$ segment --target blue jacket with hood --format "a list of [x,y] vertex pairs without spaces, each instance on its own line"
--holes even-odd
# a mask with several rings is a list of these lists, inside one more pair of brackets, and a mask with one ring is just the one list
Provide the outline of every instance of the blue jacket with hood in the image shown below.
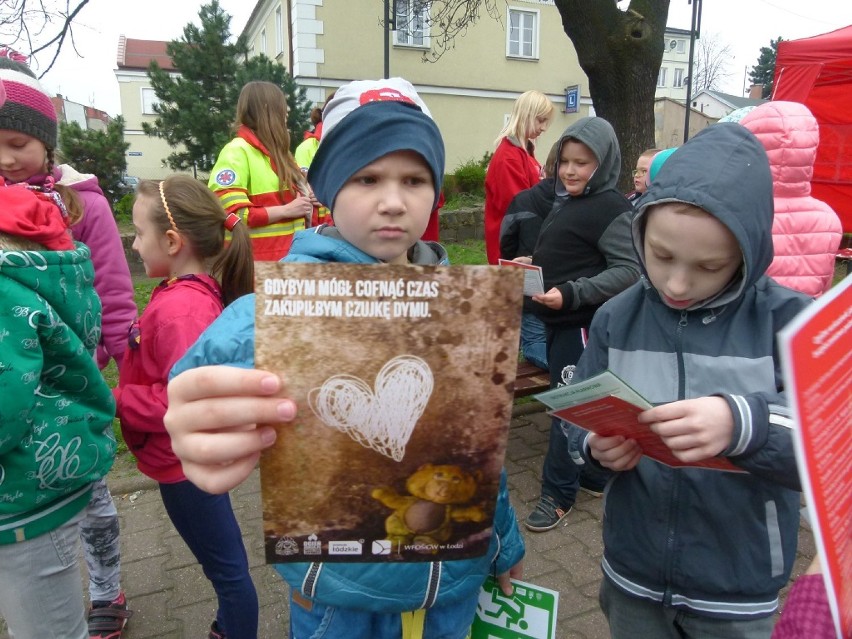
[[[487,575],[505,572],[524,557],[524,546],[509,499],[505,472],[503,470],[489,549],[483,557],[447,562],[386,563],[294,563],[275,566],[291,587],[303,595],[324,605],[384,613],[395,613],[443,605],[477,595]],[[254,340],[255,296],[250,294],[233,301],[173,368],[171,376],[199,366],[221,364],[245,368],[254,368]],[[322,226],[296,233],[291,249],[282,262],[316,262],[379,263],[377,259],[361,251],[342,238],[335,227]],[[447,252],[438,243],[418,241],[409,251],[409,261],[415,264],[448,265]]]
[[[807,297],[777,284],[764,274],[772,259],[772,182],[766,154],[758,139],[737,124],[718,124],[703,131],[673,153],[638,204],[631,231],[644,273],[640,281],[602,306],[591,324],[589,343],[578,364],[574,379],[582,380],[609,368],[654,404],[713,395],[726,399],[735,420],[730,446],[720,454],[746,472],[668,467],[645,457],[630,471],[615,473],[608,486],[605,505],[603,570],[607,579],[624,593],[704,616],[733,619],[769,617],[777,608],[779,590],[787,584],[796,555],[800,489],[776,340],[777,332],[810,302]],[[646,277],[643,235],[648,207],[667,202],[689,203],[704,209],[729,228],[741,246],[744,266],[730,284],[716,295],[681,311],[667,307]],[[597,464],[590,456],[583,431],[568,442],[573,456]]]

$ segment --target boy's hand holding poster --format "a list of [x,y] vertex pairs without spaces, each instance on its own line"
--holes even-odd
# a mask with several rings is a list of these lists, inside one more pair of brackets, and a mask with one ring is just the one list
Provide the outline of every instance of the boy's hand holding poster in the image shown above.
[[736,472],[744,472],[725,458],[714,458],[696,462],[684,462],[678,459],[660,437],[651,430],[648,425],[639,423],[637,416],[653,405],[611,371],[605,371],[586,380],[559,387],[534,396],[548,407],[550,414],[603,436],[621,435],[626,438],[636,440],[645,455],[663,464],[674,467],[689,466]]
[[842,281],[802,312],[779,333],[784,369],[784,377],[796,421],[793,433],[799,471],[819,555],[837,637],[852,637],[852,386],[849,372],[852,367],[852,276]]
[[272,563],[294,561],[424,561],[462,559],[483,554],[487,550],[512,408],[522,294],[522,274],[519,270],[484,267],[436,267],[348,264],[256,263],[257,296],[255,366],[278,373],[285,381],[288,395],[298,403],[298,414],[293,423],[280,426],[277,442],[260,460],[267,561]]

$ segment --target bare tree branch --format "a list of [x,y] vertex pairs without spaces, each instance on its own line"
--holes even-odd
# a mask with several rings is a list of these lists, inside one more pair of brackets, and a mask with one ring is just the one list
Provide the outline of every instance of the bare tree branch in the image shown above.
[[[480,18],[483,11],[492,19],[502,23],[499,4],[500,0],[412,0],[390,0],[392,8],[393,21],[400,15],[407,15],[407,22],[398,22],[392,25],[393,30],[413,30],[421,16],[425,17],[428,28],[431,47],[422,56],[424,62],[434,62],[441,58],[446,51],[454,48],[456,37],[464,35]],[[395,11],[400,2],[410,4],[412,11]],[[384,21],[379,22],[384,27]]]
[[712,90],[719,90],[721,85],[732,75],[728,68],[728,63],[732,57],[730,45],[723,42],[717,34],[709,34],[705,33],[696,41],[695,60],[693,76],[690,80],[693,84],[693,95],[705,89]]
[[73,21],[89,0],[67,0],[63,2],[47,0],[0,0],[0,45],[10,48],[30,57],[42,52],[49,52],[51,56],[49,63],[38,75],[41,79],[53,66],[68,38],[76,53],[73,36]]

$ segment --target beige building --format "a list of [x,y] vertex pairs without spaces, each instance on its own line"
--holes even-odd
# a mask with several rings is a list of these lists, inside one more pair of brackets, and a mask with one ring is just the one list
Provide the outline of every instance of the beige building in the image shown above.
[[[258,0],[243,31],[249,43],[250,55],[262,54],[285,66],[313,103],[321,105],[336,88],[352,80],[383,78],[386,55],[390,76],[403,76],[414,84],[429,107],[444,136],[447,149],[447,171],[494,150],[495,139],[508,118],[515,98],[528,89],[538,89],[548,95],[557,109],[552,125],[538,142],[537,158],[542,162],[563,129],[579,117],[594,114],[586,79],[553,0],[509,0],[496,4],[500,13],[498,21],[484,12],[477,23],[459,36],[436,62],[423,61],[436,44],[419,0],[387,0],[396,11],[386,50],[382,2],[351,0]],[[164,140],[144,135],[141,122],[154,122],[156,97],[147,77],[147,66],[154,58],[164,70],[174,70],[164,42],[120,37],[116,72],[128,143],[128,174],[144,178],[162,178],[170,172],[163,159],[172,151]],[[665,50],[656,96],[685,101],[684,76],[688,67],[689,31],[667,28]]]
[[[682,144],[685,125],[685,107],[683,102],[670,98],[656,98],[654,104],[655,128],[655,147],[664,149],[678,146]],[[718,121],[718,118],[711,117],[692,108],[690,113],[689,132],[690,138],[708,126]]]
[[166,53],[167,42],[142,40],[126,38],[122,35],[119,40],[117,55],[117,69],[115,73],[118,82],[122,115],[125,121],[125,140],[130,145],[127,152],[127,174],[143,179],[161,179],[172,173],[165,162],[165,158],[173,151],[166,141],[160,138],[147,136],[142,129],[142,122],[153,124],[156,117],[153,107],[157,99],[147,74],[148,65],[155,59],[161,68],[168,71],[173,71],[174,67],[170,58]]
[[[434,43],[419,2],[396,0],[396,30],[391,33],[388,52],[389,76],[401,76],[413,83],[430,109],[444,136],[447,148],[447,169],[449,173],[459,164],[494,150],[494,141],[506,121],[515,99],[527,89],[537,89],[549,95],[557,110],[552,125],[539,142],[537,156],[542,162],[561,131],[576,118],[588,114],[591,106],[586,77],[579,66],[573,46],[562,29],[561,18],[552,0],[511,0],[506,3],[496,3],[501,13],[499,22],[485,14],[435,63],[422,61]],[[350,80],[383,78],[385,54],[382,3],[334,0],[259,0],[243,32],[248,37],[251,54],[263,53],[287,67],[313,103],[322,104],[332,91]],[[566,93],[574,86],[578,93],[572,94],[571,113],[566,113]]]

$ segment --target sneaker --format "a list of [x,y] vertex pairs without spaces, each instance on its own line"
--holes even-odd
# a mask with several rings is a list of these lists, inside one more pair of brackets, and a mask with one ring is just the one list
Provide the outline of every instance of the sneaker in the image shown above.
[[125,594],[123,590],[114,601],[93,601],[88,614],[88,625],[89,639],[119,639],[128,620],[133,614],[127,607]]
[[525,525],[530,531],[537,532],[542,532],[553,529],[571,512],[571,506],[564,510],[558,507],[552,497],[542,494],[535,508],[525,520]]
[[603,495],[603,491],[592,488],[586,487],[581,485],[579,488],[580,491],[595,498],[601,498]]
[[593,497],[597,498],[601,498],[604,493],[604,487],[600,487],[589,484],[585,484],[581,478],[579,486],[579,490]]
[[208,635],[208,639],[226,639],[226,635],[219,629],[218,624],[215,619],[211,626],[210,631]]

